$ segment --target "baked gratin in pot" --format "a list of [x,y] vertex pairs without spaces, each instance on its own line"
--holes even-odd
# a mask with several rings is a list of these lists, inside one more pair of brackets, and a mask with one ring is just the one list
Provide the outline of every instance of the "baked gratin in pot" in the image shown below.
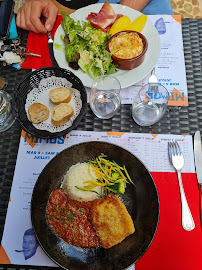
[[135,68],[141,65],[144,60],[146,52],[148,48],[148,43],[146,37],[142,34],[138,32],[130,30],[124,30],[126,31],[122,31],[115,34],[108,40],[107,47],[108,52],[112,53],[110,49],[110,43],[116,38],[120,35],[127,33],[133,33],[138,35],[141,40],[142,38],[143,48],[142,52],[138,55],[134,57],[128,58],[120,58],[112,54],[112,58],[115,65],[116,64],[118,69],[126,70],[130,70]]

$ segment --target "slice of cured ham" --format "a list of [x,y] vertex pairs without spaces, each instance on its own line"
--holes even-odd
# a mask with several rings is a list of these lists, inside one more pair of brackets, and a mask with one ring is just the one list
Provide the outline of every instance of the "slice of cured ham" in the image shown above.
[[87,16],[86,20],[91,20],[96,18],[98,14],[99,13],[92,12]]
[[91,20],[91,24],[94,28],[98,28],[106,32],[110,29],[112,24],[119,18],[124,15],[119,14],[115,14],[115,12],[109,3],[106,1],[99,12],[98,13],[92,12],[87,16],[86,20]]

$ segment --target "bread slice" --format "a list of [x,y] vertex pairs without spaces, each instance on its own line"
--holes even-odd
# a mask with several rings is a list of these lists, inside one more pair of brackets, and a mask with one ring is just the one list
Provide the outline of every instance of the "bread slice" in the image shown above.
[[33,103],[33,104],[29,106],[28,111],[29,116],[31,121],[36,124],[37,124],[48,119],[49,115],[49,109],[44,105],[40,103]]
[[127,210],[125,206],[115,194],[110,194],[103,198],[93,201],[90,208],[90,212],[89,217],[92,224],[99,239],[102,244],[103,248],[109,248],[123,241],[126,237],[135,232],[135,228],[132,219]]
[[71,116],[73,116],[74,112],[72,106],[66,103],[61,103],[53,108],[51,115],[51,121],[53,125],[57,126],[61,126],[65,124],[66,122],[70,120]]
[[66,89],[68,88],[62,87],[57,88],[53,89],[49,92],[49,96],[52,102],[57,105],[61,103],[66,103],[70,102],[72,94],[71,96],[71,94],[70,90]]

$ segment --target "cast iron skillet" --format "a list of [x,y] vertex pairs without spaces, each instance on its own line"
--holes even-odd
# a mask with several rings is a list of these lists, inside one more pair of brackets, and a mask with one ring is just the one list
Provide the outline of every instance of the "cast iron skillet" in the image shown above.
[[[152,241],[157,228],[159,216],[159,202],[157,190],[151,175],[139,159],[126,150],[116,145],[103,142],[87,142],[75,145],[62,151],[49,162],[40,174],[33,191],[31,206],[31,214],[32,224],[37,238],[41,246],[48,256],[57,264],[65,269],[74,270],[82,269],[83,270],[109,270],[114,269],[118,270],[127,268],[141,258],[148,248]],[[127,207],[128,211],[132,218],[136,229],[135,233],[126,238],[123,242],[109,249],[97,248],[79,248],[66,243],[52,231],[47,222],[45,213],[48,200],[52,191],[60,187],[64,176],[71,165],[81,162],[86,162],[91,159],[100,155],[102,153],[106,154],[109,160],[114,160],[121,166],[125,165],[130,176],[136,187],[131,184],[127,184],[126,190],[124,195],[121,199]]]

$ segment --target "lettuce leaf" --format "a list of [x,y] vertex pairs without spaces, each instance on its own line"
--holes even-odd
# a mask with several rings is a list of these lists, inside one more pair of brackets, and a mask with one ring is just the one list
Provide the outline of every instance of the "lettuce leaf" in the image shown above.
[[101,75],[112,74],[116,72],[116,66],[112,63],[111,54],[107,51],[106,46],[110,36],[103,32],[99,29],[94,28],[90,25],[90,21],[82,22],[79,21],[75,22],[71,17],[67,16],[65,12],[61,12],[63,19],[61,23],[65,33],[61,38],[64,43],[65,47],[65,57],[68,62],[73,62],[74,59],[78,59],[78,53],[80,55],[78,62],[79,65],[84,72],[89,74],[89,76],[93,79]]

